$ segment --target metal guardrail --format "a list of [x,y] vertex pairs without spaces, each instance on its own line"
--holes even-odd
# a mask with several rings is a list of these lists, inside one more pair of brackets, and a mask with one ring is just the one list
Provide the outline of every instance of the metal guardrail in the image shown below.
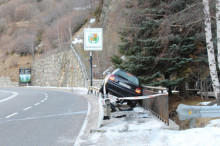
[[180,104],[177,109],[178,110],[176,110],[178,114],[179,120],[185,120],[189,119],[190,121],[190,128],[195,128],[196,126],[196,118],[209,117],[220,117],[220,106],[192,106],[188,105]]
[[99,96],[99,88],[98,87],[90,86],[88,88],[88,93],[86,94],[94,94],[95,96]]
[[[168,100],[168,95],[167,93],[163,93],[166,89],[167,88],[159,87],[152,87],[152,89],[156,94],[151,93],[147,92],[146,94],[144,91],[144,96],[130,97],[126,97],[120,98],[118,99],[131,100],[140,100],[140,105],[146,109],[150,111],[163,122],[169,125],[169,117]],[[99,88],[90,86],[88,92],[88,94],[94,94],[95,96],[99,96]],[[151,90],[150,86],[147,87],[143,89],[145,90],[147,88],[149,92]],[[162,89],[163,91],[161,91]],[[158,93],[159,91],[159,95]]]
[[70,46],[72,51],[75,56],[76,57],[81,69],[83,75],[84,81],[84,87],[87,87],[87,79],[88,77],[87,76],[85,67],[81,60],[79,56],[76,52],[74,48],[72,42]]
[[103,100],[100,95],[99,92],[99,88],[93,86],[89,86],[88,89],[88,93],[86,94],[92,94],[96,96],[98,101],[99,106],[99,110],[98,121],[97,128],[100,128],[104,117],[104,109],[103,104],[104,106]]
[[167,92],[167,88],[163,87],[159,87],[147,86],[143,86],[145,96],[147,93],[147,95],[151,95],[157,93],[166,93]]
[[141,100],[140,105],[141,103],[141,106],[150,111],[162,121],[168,125],[169,125],[169,112],[168,99],[168,95],[166,89],[167,88],[162,87],[158,87],[144,86],[143,89],[143,97],[147,97],[145,99]]

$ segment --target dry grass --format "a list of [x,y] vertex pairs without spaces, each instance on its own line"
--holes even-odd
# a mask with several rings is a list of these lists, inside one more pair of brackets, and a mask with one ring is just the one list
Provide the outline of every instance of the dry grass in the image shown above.
[[6,76],[10,77],[12,81],[17,82],[19,81],[19,68],[22,67],[31,67],[33,60],[32,56],[30,55],[21,57],[18,55],[14,54],[12,55],[8,55],[4,60],[0,62],[0,76]]

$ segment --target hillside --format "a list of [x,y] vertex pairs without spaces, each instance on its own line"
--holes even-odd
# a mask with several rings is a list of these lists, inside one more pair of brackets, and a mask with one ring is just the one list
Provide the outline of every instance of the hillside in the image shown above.
[[70,40],[70,29],[73,36],[88,20],[92,16],[94,12],[97,8],[101,7],[102,0],[80,0],[82,1],[74,0],[64,0],[60,1],[56,0],[18,0],[14,1],[2,0],[0,3],[0,67],[0,76],[10,76],[13,81],[18,81],[18,67],[31,67],[33,61],[42,56],[49,55],[47,52],[53,51],[54,49],[65,50],[67,49],[65,44]]

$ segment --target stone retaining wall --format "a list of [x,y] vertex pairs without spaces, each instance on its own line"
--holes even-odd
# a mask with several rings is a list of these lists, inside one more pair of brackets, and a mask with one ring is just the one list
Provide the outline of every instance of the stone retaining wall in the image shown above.
[[68,87],[72,86],[75,87],[84,87],[85,85],[85,81],[78,62],[71,50],[67,50],[60,53],[54,54],[47,57],[35,61],[32,66],[32,85],[35,86],[47,86],[64,87]]
[[10,78],[11,77],[0,77],[0,87],[11,87],[18,86],[18,83],[16,82],[12,82]]

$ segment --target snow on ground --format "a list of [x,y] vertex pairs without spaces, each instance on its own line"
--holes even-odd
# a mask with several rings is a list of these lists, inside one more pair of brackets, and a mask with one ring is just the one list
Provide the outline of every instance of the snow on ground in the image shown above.
[[[198,103],[198,105],[203,106],[205,106],[209,104],[210,103],[212,102],[210,101],[208,102],[202,102]],[[215,105],[211,105],[213,106],[217,106],[217,104],[213,104]]]
[[90,24],[91,24],[95,23],[96,19],[92,18],[94,19],[90,19]]
[[[98,132],[93,132],[88,139],[84,143],[85,145],[102,146],[111,146],[115,145],[128,146],[189,146],[216,146],[220,145],[220,119],[213,120],[206,126],[202,128],[196,128],[184,130],[172,130],[166,129],[167,127],[165,123],[163,123],[156,118],[148,111],[140,107],[136,107],[133,111],[119,111],[112,113],[112,119],[103,121],[102,127],[96,131]],[[86,94],[88,90],[85,88],[73,88],[74,93],[81,94]],[[47,88],[72,89],[68,87],[64,87],[60,88],[56,87],[39,87],[42,88]]]
[[83,42],[83,40],[81,39],[75,38],[73,42],[72,40],[72,44],[75,44],[73,45],[78,44],[82,44]]
[[[87,144],[97,146],[105,145],[106,146],[120,145],[133,146],[193,146],[215,146],[220,145],[220,120],[214,120],[210,122],[210,124],[203,128],[197,128],[185,130],[173,130],[165,129],[166,125],[157,119],[152,117],[154,116],[150,112],[138,107],[134,109],[134,111],[121,112],[112,113],[112,119],[103,121],[103,126],[97,132],[93,132],[88,139]],[[122,116],[126,114],[126,117],[116,118],[118,116]]]
[[200,102],[198,105],[206,106],[207,105],[212,102],[209,102],[211,101],[207,102]]

